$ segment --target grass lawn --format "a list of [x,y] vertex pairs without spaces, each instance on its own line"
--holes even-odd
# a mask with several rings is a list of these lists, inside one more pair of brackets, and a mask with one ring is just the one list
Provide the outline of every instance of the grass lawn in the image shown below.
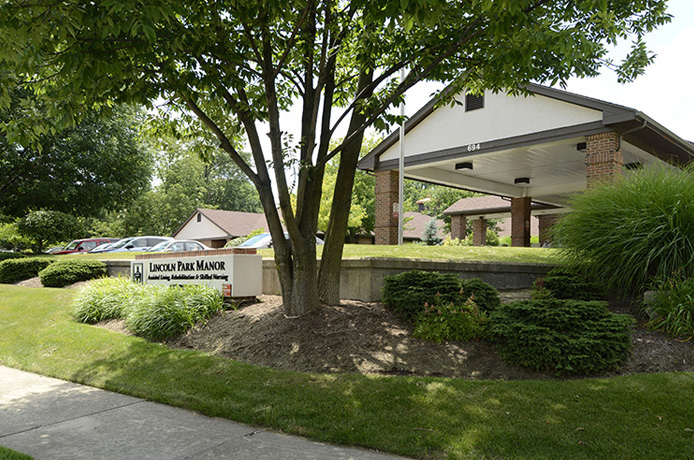
[[568,459],[621,458],[626,459],[691,458],[694,444],[694,373],[675,373],[627,376],[609,379],[574,379],[558,381],[469,381],[439,378],[383,377],[344,374],[328,375],[285,372],[240,363],[195,351],[169,349],[159,344],[74,322],[69,317],[69,303],[75,291],[0,285],[0,364],[99,387],[242,422],[340,444],[361,446],[423,459]]
[[[347,244],[344,249],[344,258],[387,257],[479,261],[535,263],[547,263],[554,264],[560,262],[560,250],[548,248],[485,247],[428,246],[411,244],[399,246],[365,245]],[[55,257],[72,259],[81,258],[105,260],[112,259],[135,259],[135,253],[117,253],[107,254],[86,254],[57,256]],[[258,251],[265,258],[273,258],[273,249],[262,249]],[[322,251],[322,246],[317,246],[319,258]]]
[[0,446],[0,460],[32,460],[33,457],[23,454],[2,446]]

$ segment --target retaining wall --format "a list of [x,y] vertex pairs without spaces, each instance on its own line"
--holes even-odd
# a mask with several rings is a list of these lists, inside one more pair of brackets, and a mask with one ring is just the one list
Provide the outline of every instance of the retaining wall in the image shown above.
[[[340,297],[347,299],[357,299],[365,301],[380,301],[384,277],[415,269],[456,274],[462,278],[479,278],[499,289],[515,289],[530,288],[538,277],[544,275],[555,266],[547,264],[454,261],[450,260],[415,259],[389,258],[363,258],[359,259],[346,259],[342,261]],[[263,294],[280,294],[280,286],[274,260],[264,259],[263,264]],[[130,275],[130,260],[111,260],[106,262],[109,276]]]

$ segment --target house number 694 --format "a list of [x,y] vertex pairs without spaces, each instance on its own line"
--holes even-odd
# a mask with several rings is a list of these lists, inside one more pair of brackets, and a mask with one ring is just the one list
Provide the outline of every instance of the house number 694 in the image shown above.
[[469,144],[467,147],[467,151],[470,152],[480,150],[480,144],[478,143],[474,144],[473,142],[473,144]]

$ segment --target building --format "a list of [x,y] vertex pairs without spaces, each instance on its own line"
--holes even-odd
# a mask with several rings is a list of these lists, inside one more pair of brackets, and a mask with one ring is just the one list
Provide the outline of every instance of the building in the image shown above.
[[[528,246],[530,240],[530,215],[539,215],[540,228],[546,228],[555,217],[547,213],[547,207],[566,210],[568,195],[585,190],[602,180],[609,180],[632,169],[651,164],[660,164],[675,167],[689,163],[694,156],[694,146],[638,110],[559,90],[532,84],[525,87],[529,95],[487,92],[483,95],[463,94],[456,97],[461,104],[437,106],[435,98],[405,123],[404,160],[404,174],[407,178],[489,194],[510,200],[508,211],[512,218],[512,246]],[[397,218],[392,211],[398,200],[398,161],[400,148],[398,132],[394,132],[360,161],[359,168],[375,172],[376,178],[376,218],[375,231],[377,244],[397,244]]]
[[264,213],[254,213],[197,208],[173,234],[174,239],[187,239],[199,241],[212,248],[221,248],[232,239],[245,236],[258,229],[269,231]]

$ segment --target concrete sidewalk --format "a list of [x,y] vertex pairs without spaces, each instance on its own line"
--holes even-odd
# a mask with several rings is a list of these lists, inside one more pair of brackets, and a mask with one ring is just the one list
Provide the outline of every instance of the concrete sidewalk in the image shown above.
[[28,454],[37,459],[118,459],[225,459],[248,460],[337,459],[391,460],[398,458],[366,450],[338,447],[314,442],[304,439],[263,430],[221,419],[207,417],[188,411],[127,396],[0,366],[0,445]]

